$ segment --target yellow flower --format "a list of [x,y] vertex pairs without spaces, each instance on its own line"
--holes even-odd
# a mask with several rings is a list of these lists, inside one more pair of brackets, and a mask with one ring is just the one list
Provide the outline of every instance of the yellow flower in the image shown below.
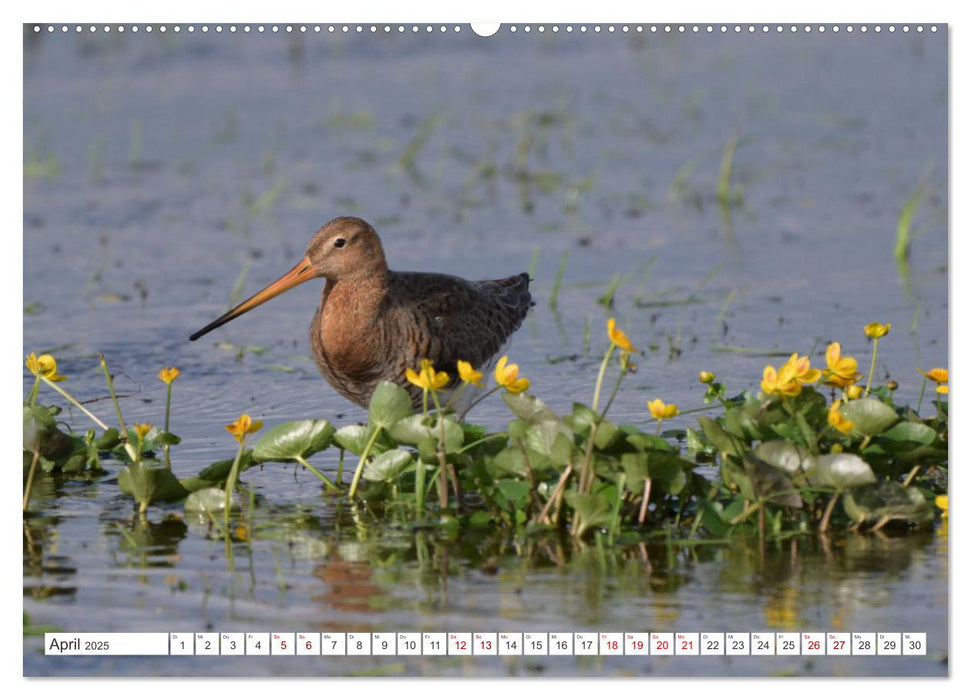
[[796,367],[787,362],[778,371],[772,366],[768,365],[764,368],[761,386],[762,390],[767,394],[777,394],[783,396],[796,396],[801,392],[802,386],[796,376]]
[[926,372],[918,368],[921,373],[929,379],[939,384],[948,383],[948,370],[944,368],[934,368]]
[[635,352],[636,350],[632,345],[626,334],[621,330],[616,327],[616,323],[614,317],[607,320],[607,328],[609,340],[614,344],[626,352]]
[[481,388],[482,386],[481,380],[483,376],[481,372],[474,369],[470,363],[460,359],[457,363],[457,369],[461,380],[465,382]]
[[406,377],[409,382],[425,390],[438,391],[448,383],[449,379],[448,374],[444,372],[436,372],[430,360],[424,358],[421,362],[420,370],[417,372],[409,368],[406,371]]
[[809,358],[805,356],[800,358],[797,353],[793,353],[789,360],[785,364],[791,366],[794,374],[794,378],[802,384],[809,384],[814,383],[820,379],[821,375],[821,370],[810,368],[810,362]]
[[706,371],[701,371],[698,376],[698,378],[701,383],[708,384],[712,383],[714,381],[715,377],[714,373]]
[[938,508],[942,510],[942,517],[947,519],[948,515],[948,495],[944,494],[942,495],[938,495],[935,499],[935,504]]
[[948,394],[948,370],[945,368],[933,368],[926,372],[919,368],[917,369],[926,377],[937,384],[936,391],[940,394]]
[[226,426],[226,430],[232,434],[238,442],[242,442],[246,434],[256,433],[263,425],[263,421],[252,421],[251,417],[247,414],[242,414],[235,422]]
[[159,371],[158,376],[160,380],[167,384],[171,384],[180,374],[180,370],[174,367],[166,367]]
[[864,326],[864,331],[867,337],[873,339],[877,339],[885,336],[891,331],[891,324],[881,324],[876,322],[872,322]]
[[29,370],[36,375],[42,375],[50,381],[57,382],[65,380],[67,378],[58,374],[57,369],[56,360],[50,354],[44,354],[37,358],[34,353],[30,353],[26,358],[26,365]]
[[144,424],[134,423],[132,426],[136,432],[140,439],[144,439],[153,426],[150,424]]
[[657,420],[662,420],[672,418],[679,414],[679,410],[676,404],[666,404],[660,399],[656,399],[647,403],[647,406],[652,416]]
[[495,369],[494,374],[496,380],[499,385],[504,387],[509,393],[516,394],[521,393],[529,388],[530,382],[526,377],[518,378],[519,365],[511,364],[507,366],[508,356],[503,356],[498,362]]
[[853,429],[855,424],[839,412],[839,407],[842,401],[841,399],[837,399],[829,410],[827,418],[829,424],[836,429],[844,434],[848,433]]
[[853,384],[861,378],[862,374],[857,372],[858,363],[855,359],[841,356],[841,346],[837,341],[828,346],[826,353],[827,368],[823,373],[824,381],[826,385],[845,388]]
[[849,399],[858,399],[861,395],[863,391],[862,387],[855,384],[846,388],[846,394]]

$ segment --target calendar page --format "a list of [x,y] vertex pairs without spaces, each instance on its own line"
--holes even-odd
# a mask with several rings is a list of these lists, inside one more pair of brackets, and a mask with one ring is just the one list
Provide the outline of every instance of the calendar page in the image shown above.
[[[949,130],[949,25],[945,22],[652,22],[648,6],[626,12],[631,22],[186,22],[24,21],[23,38],[23,675],[29,677],[487,677],[491,678],[948,677]],[[943,19],[912,7],[907,19]]]

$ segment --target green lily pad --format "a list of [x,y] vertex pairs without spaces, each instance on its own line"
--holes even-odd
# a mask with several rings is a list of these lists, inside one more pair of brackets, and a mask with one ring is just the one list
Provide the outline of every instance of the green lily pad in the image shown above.
[[937,437],[936,431],[932,428],[922,423],[910,421],[901,421],[880,435],[881,439],[903,442],[909,442],[918,443],[922,445],[929,445],[934,442]]
[[899,421],[900,417],[894,409],[879,400],[871,398],[863,398],[843,404],[839,410],[846,418],[854,423],[854,431],[870,436],[879,435]]
[[545,420],[532,424],[527,430],[524,437],[525,445],[532,450],[550,458],[550,462],[553,467],[559,467],[564,466],[573,460],[575,449],[573,434],[560,420]]
[[727,432],[735,436],[743,439],[749,442],[762,439],[764,435],[763,429],[757,420],[750,414],[748,406],[731,407],[725,412],[724,421],[724,427]]
[[364,469],[363,478],[371,482],[383,481],[388,482],[394,481],[413,464],[413,454],[407,451],[398,449],[394,449],[383,453],[374,458]]
[[842,499],[843,507],[847,515],[855,522],[869,522],[881,520],[904,520],[919,523],[930,522],[935,516],[932,503],[926,499],[920,489],[913,487],[905,487],[897,482],[885,482],[875,488],[859,488],[847,492]]
[[576,533],[581,536],[592,528],[603,527],[611,524],[613,517],[613,510],[610,501],[603,492],[588,494],[581,494],[575,491],[567,491],[564,497],[567,503],[574,511],[574,517],[578,518],[579,524]]
[[505,392],[502,396],[506,404],[517,417],[530,424],[541,421],[558,420],[558,416],[542,401],[534,396],[523,393],[515,394]]
[[529,492],[529,484],[518,480],[504,479],[500,479],[495,482],[495,486],[497,490],[497,496],[502,496],[497,499],[504,508],[509,509],[521,509],[525,505]]
[[[677,454],[678,449],[662,437],[641,432],[629,432],[625,431],[625,439],[627,443],[639,451],[665,451]],[[694,431],[688,429],[689,440],[690,442],[690,436]]]
[[[334,441],[338,446],[360,456],[366,447],[372,435],[372,430],[377,429],[370,426],[351,425],[343,427],[336,431],[333,436]],[[369,454],[375,455],[393,448],[397,445],[383,432],[377,436]]]
[[304,459],[328,447],[335,433],[334,427],[327,420],[300,420],[279,424],[264,432],[252,449],[252,457],[255,462],[265,462],[269,461],[292,462],[300,458]]
[[110,451],[120,443],[120,436],[119,431],[115,428],[108,428],[95,443],[97,448],[102,451]]
[[595,446],[600,450],[606,450],[614,446],[624,435],[617,425],[608,420],[605,419],[598,425],[594,441]]
[[389,428],[400,420],[412,414],[413,410],[411,398],[407,391],[401,387],[388,381],[382,381],[378,385],[371,397],[368,415],[368,426],[374,428]]
[[199,514],[212,516],[214,517],[223,513],[225,506],[225,490],[213,487],[208,487],[193,492],[189,494],[184,505],[184,511],[188,514]]
[[708,440],[718,451],[722,456],[727,455],[736,457],[740,457],[743,453],[743,444],[740,439],[729,434],[714,420],[706,416],[700,416],[699,420],[705,435]]
[[75,447],[75,441],[69,436],[59,430],[51,413],[47,408],[40,406],[25,406],[23,408],[23,448],[31,452],[38,453],[44,458],[56,462],[66,459],[71,455]]
[[788,474],[780,468],[774,466],[752,454],[745,456],[743,463],[750,482],[753,493],[759,500],[763,500],[780,505],[798,508],[803,505],[802,499],[796,490]]
[[139,463],[127,466],[118,474],[118,486],[124,492],[134,497],[143,509],[154,502],[170,502],[182,500],[188,496],[188,492],[169,469],[162,467],[156,468]]
[[753,452],[755,456],[767,463],[786,472],[790,477],[810,469],[814,465],[815,461],[812,454],[804,447],[782,440],[774,440],[758,445]]
[[529,468],[535,472],[550,467],[549,458],[531,449],[517,445],[510,445],[497,454],[493,459],[487,462],[487,469],[495,475],[514,474],[521,477],[527,477]]
[[444,426],[445,448],[445,453],[454,453],[462,447],[465,437],[463,427],[450,417],[443,418],[432,415],[413,414],[396,422],[388,431],[392,439],[401,444],[417,446],[424,441],[432,440],[437,448]]
[[823,455],[816,458],[816,464],[808,473],[808,477],[814,485],[832,487],[840,491],[875,483],[876,477],[871,467],[867,462],[857,455],[849,453],[839,453]]

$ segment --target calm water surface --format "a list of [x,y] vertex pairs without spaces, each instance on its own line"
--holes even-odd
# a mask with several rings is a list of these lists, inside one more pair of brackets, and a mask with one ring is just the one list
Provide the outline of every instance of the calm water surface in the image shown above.
[[[313,231],[333,216],[351,214],[371,220],[382,236],[391,266],[488,279],[534,268],[536,307],[508,349],[539,395],[561,413],[590,398],[608,316],[615,315],[644,355],[610,412],[616,421],[647,425],[645,400],[660,397],[685,409],[700,405],[699,369],[713,370],[732,392],[756,388],[763,365],[793,351],[819,356],[833,339],[865,365],[869,350],[861,328],[874,319],[894,325],[881,347],[878,380],[898,379],[900,401],[916,404],[920,383],[914,367],[947,366],[947,34],[710,36],[501,34],[484,40],[465,31],[458,35],[81,34],[26,34],[24,53],[24,352],[54,351],[72,392],[105,417],[112,415],[95,354],[103,351],[116,374],[127,421],[161,423],[165,401],[158,368],[178,365],[171,425],[184,441],[173,450],[173,469],[182,477],[234,452],[223,426],[245,411],[268,424],[313,416],[348,425],[365,415],[325,386],[310,357],[305,333],[320,293],[316,282],[304,286],[192,344],[186,338],[236,300],[275,279],[299,259]],[[449,541],[436,533],[377,528],[371,515],[325,499],[314,476],[275,464],[245,474],[257,494],[253,541],[227,549],[175,507],[153,507],[139,524],[110,464],[98,480],[44,479],[24,520],[24,606],[33,626],[80,631],[927,631],[926,658],[618,658],[250,660],[45,658],[39,636],[24,639],[24,672],[29,675],[278,674],[545,675],[942,675],[947,673],[947,525],[928,532],[804,538],[778,545],[680,548],[512,541],[492,532],[466,532]],[[918,191],[909,264],[901,270],[892,254],[902,207]],[[734,140],[729,207],[720,207],[716,192],[726,146]],[[509,419],[501,400],[483,403],[472,419],[498,430]],[[562,255],[569,255],[555,308],[549,302]],[[66,410],[66,421],[83,430],[84,416]],[[334,457],[325,452],[318,465],[332,470]],[[613,289],[612,306],[597,302]],[[674,427],[697,425],[686,415]]]

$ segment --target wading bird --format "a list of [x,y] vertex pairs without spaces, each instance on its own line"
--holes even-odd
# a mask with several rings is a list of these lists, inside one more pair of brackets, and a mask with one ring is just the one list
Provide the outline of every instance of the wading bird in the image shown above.
[[422,389],[406,381],[406,369],[417,369],[425,358],[437,369],[449,373],[451,389],[458,384],[457,361],[463,360],[478,368],[487,365],[519,327],[532,304],[527,273],[497,280],[471,281],[445,274],[389,271],[381,242],[372,225],[356,217],[339,217],[322,226],[310,240],[304,259],[280,278],[189,337],[192,341],[263,303],[304,282],[321,277],[326,279],[318,308],[311,323],[309,334],[313,356],[324,377],[341,395],[365,407],[380,380],[388,380],[408,390],[416,407],[422,403]]

